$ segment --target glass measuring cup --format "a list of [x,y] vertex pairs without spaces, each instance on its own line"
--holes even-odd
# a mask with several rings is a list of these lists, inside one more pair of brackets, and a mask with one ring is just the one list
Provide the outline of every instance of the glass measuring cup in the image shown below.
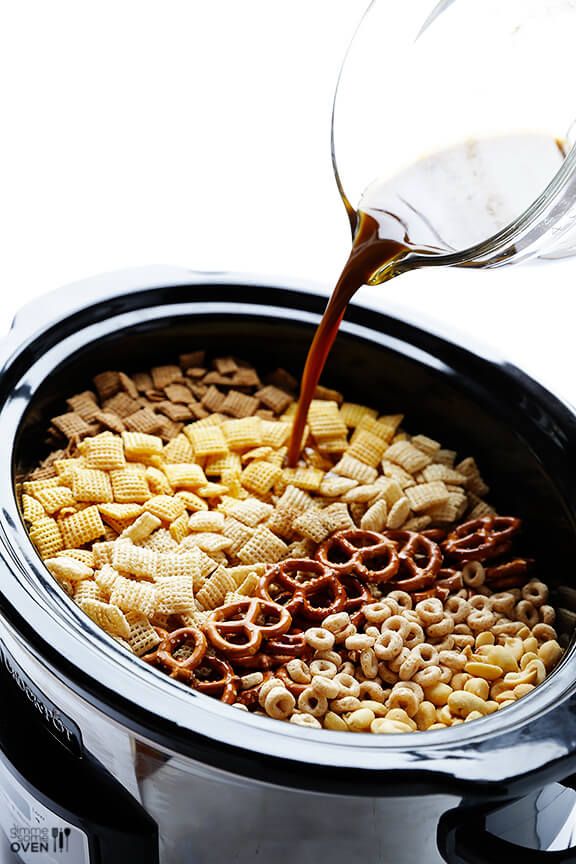
[[386,0],[373,0],[359,25],[344,60],[337,85],[332,116],[332,156],[336,180],[354,229],[357,209],[392,212],[402,225],[416,225],[418,245],[432,248],[435,254],[410,253],[395,271],[433,265],[493,267],[537,257],[556,257],[576,252],[576,163],[573,88],[573,47],[576,43],[576,0],[465,0],[414,0],[402,5]]

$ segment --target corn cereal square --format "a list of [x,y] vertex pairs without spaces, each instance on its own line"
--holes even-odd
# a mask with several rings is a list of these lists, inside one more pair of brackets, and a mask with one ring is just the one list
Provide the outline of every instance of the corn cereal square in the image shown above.
[[75,500],[79,502],[94,503],[99,503],[112,502],[114,499],[111,482],[108,474],[104,471],[97,469],[80,468],[73,473],[72,480],[72,490]]
[[122,438],[108,432],[104,432],[96,436],[85,438],[78,448],[85,459],[87,468],[98,469],[106,471],[123,468],[126,463]]
[[145,503],[151,496],[145,474],[142,470],[128,465],[126,468],[114,470],[110,472],[110,477],[114,499],[118,503]]
[[82,546],[103,536],[105,532],[105,528],[98,510],[97,506],[90,506],[85,509],[60,520],[59,525],[64,545],[68,547]]
[[199,424],[193,424],[186,427],[184,430],[191,443],[196,459],[208,456],[223,456],[227,454],[229,449],[222,430],[219,426],[199,426]]
[[282,469],[276,465],[263,461],[253,461],[243,470],[241,478],[242,485],[251,492],[256,494],[263,495],[270,491],[276,482],[282,475]]

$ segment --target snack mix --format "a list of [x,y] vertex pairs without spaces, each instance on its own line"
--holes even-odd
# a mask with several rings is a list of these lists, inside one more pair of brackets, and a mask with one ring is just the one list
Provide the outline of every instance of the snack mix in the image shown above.
[[532,575],[535,563],[515,551],[522,523],[516,517],[496,514],[483,497],[489,492],[472,457],[462,458],[425,435],[403,432],[401,414],[380,416],[374,408],[344,401],[338,392],[319,387],[311,406],[300,464],[293,468],[284,467],[295,408],[296,379],[281,369],[261,381],[256,369],[229,356],[208,361],[201,351],[181,356],[180,363],[131,374],[111,370],[94,376],[93,388],[68,398],[68,412],[52,419],[48,442],[55,450],[16,487],[32,541],[47,568],[77,605],[125,649],[177,681],[240,709],[314,729],[358,732],[393,733],[440,729],[479,718],[511,705],[539,685],[562,657],[547,585]]

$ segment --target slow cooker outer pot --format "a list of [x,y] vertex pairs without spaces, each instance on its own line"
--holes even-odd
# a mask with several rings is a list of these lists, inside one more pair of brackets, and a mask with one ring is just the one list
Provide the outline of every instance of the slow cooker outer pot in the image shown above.
[[[182,273],[107,277],[56,294],[19,316],[2,353],[0,429],[5,446],[2,451],[0,536],[4,566],[0,612],[36,668],[89,704],[103,717],[159,748],[233,776],[295,789],[350,796],[449,795],[458,800],[506,800],[571,773],[576,741],[574,682],[567,658],[542,686],[512,709],[463,727],[410,736],[353,736],[311,731],[236,713],[138,664],[86,620],[45,572],[22,527],[11,486],[12,454],[33,443],[34,419],[54,397],[56,384],[72,388],[71,356],[79,370],[96,361],[90,346],[101,345],[100,369],[126,350],[163,343],[164,349],[186,347],[176,344],[188,330],[214,344],[224,325],[252,357],[263,351],[245,339],[248,329],[278,358],[291,353],[301,365],[308,340],[326,300],[297,286],[219,274]],[[558,549],[574,554],[573,513],[576,499],[571,484],[576,423],[570,410],[516,370],[471,352],[411,325],[356,305],[350,309],[330,368],[336,385],[339,373],[354,381],[366,352],[404,371],[414,367],[438,395],[421,393],[421,403],[445,410],[447,433],[464,432],[476,405],[497,424],[513,429],[519,445],[538,466],[544,461],[552,480],[534,476],[535,485],[548,482],[549,513]],[[455,424],[453,402],[463,399],[470,414]],[[421,426],[427,432],[442,419],[437,416]],[[382,378],[383,370],[371,368],[372,378]],[[509,432],[503,450],[511,456]],[[342,383],[343,392],[358,394]]]

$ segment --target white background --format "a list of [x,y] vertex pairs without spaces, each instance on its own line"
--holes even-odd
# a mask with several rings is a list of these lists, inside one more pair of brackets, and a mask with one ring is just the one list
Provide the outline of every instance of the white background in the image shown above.
[[[350,241],[347,220],[333,181],[329,146],[331,101],[341,59],[367,0],[37,0],[0,0],[0,297],[0,331],[5,331],[14,312],[24,303],[66,283],[116,269],[154,264],[179,265],[196,269],[235,270],[311,278],[329,288],[346,258]],[[376,305],[407,309],[437,322],[435,326],[493,346],[576,403],[576,384],[573,380],[576,259],[486,272],[430,270],[404,276],[385,288],[364,290],[364,296]],[[455,75],[455,94],[465,86],[465,74]]]

